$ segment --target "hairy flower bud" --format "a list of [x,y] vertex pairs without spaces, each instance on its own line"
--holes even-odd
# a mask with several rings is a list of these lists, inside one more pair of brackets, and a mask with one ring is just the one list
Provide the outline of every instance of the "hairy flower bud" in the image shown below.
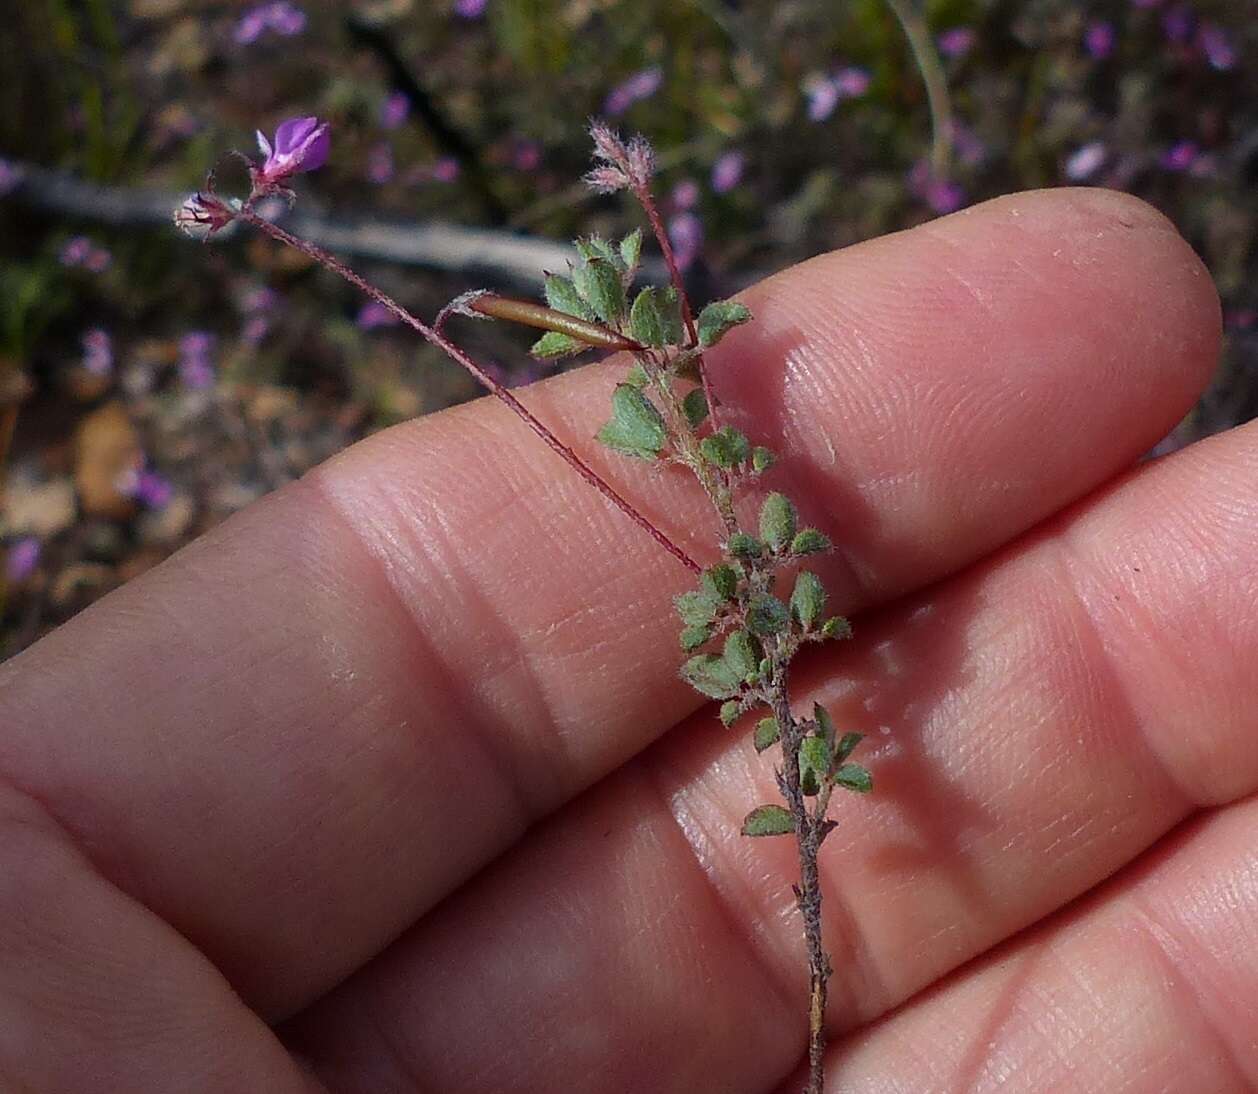
[[212,193],[198,192],[189,196],[174,212],[174,223],[183,232],[193,238],[205,241],[232,222],[236,215],[236,210]]

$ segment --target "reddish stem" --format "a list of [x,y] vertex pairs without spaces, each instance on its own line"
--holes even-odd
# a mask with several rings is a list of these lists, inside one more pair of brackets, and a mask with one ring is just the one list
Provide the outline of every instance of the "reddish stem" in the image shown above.
[[373,286],[333,255],[261,217],[246,205],[236,215],[272,238],[304,254],[341,277],[380,304],[401,321],[444,352],[464,368],[527,424],[589,484],[651,536],[656,542],[694,573],[702,573],[702,567],[689,556],[592,469],[567,445],[554,434],[506,388],[482,370],[464,351],[414,316],[389,296]]
[[713,431],[719,431],[720,425],[716,401],[702,352],[699,348],[699,341],[692,308],[677,263],[671,242],[649,187],[644,185],[634,187],[633,191],[648,219],[669,271],[670,280],[678,295],[689,345],[697,351],[696,362]]

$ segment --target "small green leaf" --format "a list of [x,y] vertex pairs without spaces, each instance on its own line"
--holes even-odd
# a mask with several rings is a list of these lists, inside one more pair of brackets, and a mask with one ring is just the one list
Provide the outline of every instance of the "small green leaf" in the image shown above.
[[751,319],[751,313],[745,305],[732,301],[719,301],[708,304],[698,316],[698,332],[700,344],[705,347],[716,345],[730,329]]
[[776,717],[768,717],[760,720],[755,729],[753,741],[756,752],[763,752],[777,742],[780,736],[780,727]]
[[752,598],[748,606],[746,616],[748,629],[754,634],[765,637],[780,633],[789,624],[790,614],[785,604],[777,598],[767,594],[761,594]]
[[842,765],[833,776],[835,784],[849,790],[859,793],[869,793],[873,788],[873,782],[871,773],[861,765],[852,763]]
[[683,666],[681,672],[683,678],[702,694],[714,699],[728,699],[737,694],[743,679],[732,672],[725,658],[709,654],[702,654],[691,658]]
[[721,599],[732,600],[736,597],[739,575],[738,571],[728,564],[719,564],[704,571],[701,581],[705,589]]
[[635,299],[630,314],[630,332],[633,338],[642,344],[653,347],[665,347],[662,317],[660,313],[654,288],[649,287],[642,290]]
[[705,626],[713,622],[722,604],[723,598],[710,590],[681,593],[675,600],[675,605],[682,622],[688,626]]
[[796,577],[790,601],[792,615],[806,630],[811,628],[820,617],[824,609],[827,593],[819,577],[809,571],[801,571]]
[[799,757],[801,788],[806,795],[815,795],[829,772],[831,755],[829,744],[822,738],[813,736],[805,738],[801,743]]
[[762,446],[758,446],[753,450],[752,461],[753,470],[757,473],[762,473],[770,468],[774,463],[776,458],[771,450]]
[[581,257],[587,261],[598,260],[606,262],[618,273],[625,272],[623,266],[624,261],[621,252],[608,241],[597,235],[575,241],[575,246]]
[[783,493],[775,492],[768,495],[762,507],[760,515],[760,536],[775,551],[783,549],[792,541],[796,531],[796,510],[790,500]]
[[744,820],[741,831],[743,835],[756,837],[791,834],[794,830],[794,825],[791,815],[787,809],[779,805],[762,805],[750,812]]
[[692,429],[696,429],[708,418],[709,410],[705,394],[701,388],[694,388],[683,399],[682,405],[683,411],[688,422]]
[[629,384],[619,384],[612,394],[613,418],[601,428],[597,437],[602,443],[621,453],[643,459],[655,459],[666,443],[667,431],[662,417],[657,409],[639,389]]
[[762,658],[758,667],[758,676],[762,679],[766,679],[770,676],[772,669],[772,661],[768,658]]
[[573,270],[573,282],[580,296],[589,304],[598,319],[616,327],[624,317],[626,309],[626,295],[619,271],[612,262],[599,258],[593,258]]
[[[681,344],[683,337],[683,325],[681,316],[680,301],[676,288],[670,285],[661,292],[659,300],[659,309],[663,326],[663,334],[666,346],[674,346]],[[681,367],[678,368],[678,375],[684,375]],[[694,360],[693,354],[689,360]],[[680,367],[685,362],[679,362]],[[693,380],[698,376],[691,376]]]
[[593,311],[579,295],[573,282],[568,278],[556,275],[549,275],[545,281],[544,292],[547,303],[552,309],[592,322],[596,317]]
[[620,244],[620,257],[627,271],[631,274],[635,271],[640,262],[643,238],[642,229],[636,229],[631,233],[623,238]]
[[703,439],[700,444],[700,451],[709,462],[726,469],[730,469],[750,459],[750,445],[745,435],[731,427],[727,427]]
[[629,370],[625,377],[623,382],[640,390],[645,389],[649,383],[649,378],[644,368],[639,364],[634,364]]
[[702,625],[692,625],[684,627],[680,635],[680,643],[683,650],[691,652],[701,646],[711,638],[712,631],[710,626]]
[[745,533],[738,532],[731,535],[726,544],[726,549],[732,557],[744,559],[756,559],[762,556],[763,546],[759,540]]
[[849,639],[852,635],[852,629],[850,623],[845,617],[835,616],[826,621],[822,629],[822,635],[827,639]]
[[832,744],[838,732],[827,710],[819,703],[814,702],[814,719],[818,726],[818,735]]
[[719,714],[721,722],[727,727],[732,726],[742,712],[742,705],[736,700],[730,700],[722,704]]
[[761,652],[759,642],[746,630],[736,630],[729,635],[724,646],[723,659],[728,668],[730,674],[742,680],[751,675],[757,675]]
[[561,357],[580,352],[589,348],[587,344],[579,341],[566,334],[555,331],[548,331],[531,346],[530,353],[533,357],[540,359],[549,359]]
[[832,542],[822,533],[815,528],[805,528],[797,533],[791,542],[791,551],[798,555],[807,555],[819,553],[829,550]]
[[863,734],[855,732],[849,732],[844,734],[835,747],[832,763],[840,764],[845,761],[864,738]]

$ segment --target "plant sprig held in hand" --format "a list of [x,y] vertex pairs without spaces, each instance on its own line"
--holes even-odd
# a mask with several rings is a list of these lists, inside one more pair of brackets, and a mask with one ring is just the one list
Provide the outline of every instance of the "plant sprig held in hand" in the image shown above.
[[[758,805],[747,814],[741,832],[750,837],[793,836],[798,847],[800,878],[795,888],[809,966],[807,1094],[822,1092],[827,984],[833,968],[823,944],[818,852],[836,823],[827,815],[835,789],[866,793],[872,789],[871,773],[850,758],[862,738],[858,733],[840,733],[822,704],[802,716],[794,711],[789,686],[791,660],[807,645],[850,637],[847,619],[826,613],[827,594],[820,576],[800,564],[831,549],[831,542],[819,529],[800,525],[796,504],[782,492],[767,493],[754,520],[745,526],[740,505],[750,485],[773,466],[775,455],[722,421],[704,353],[753,316],[739,301],[717,301],[694,313],[651,191],[655,157],[642,136],[626,142],[600,122],[591,126],[597,164],[585,180],[604,194],[628,190],[640,204],[669,271],[670,285],[634,291],[644,238],[640,229],[616,243],[592,237],[576,241],[577,260],[566,273],[546,277],[544,305],[477,291],[458,297],[427,325],[329,253],[281,228],[257,212],[258,201],[274,195],[293,201],[292,177],[323,165],[330,151],[329,126],[310,116],[282,122],[272,141],[258,133],[263,163],[248,162],[252,191],[244,201],[219,197],[212,177],[174,213],[176,225],[203,240],[241,220],[340,275],[467,369],[590,484],[698,578],[696,587],[676,598],[684,679],[704,696],[721,702],[719,717],[728,727],[755,713],[751,744],[758,753],[775,749],[780,761],[774,772],[782,801]],[[694,560],[442,332],[452,314],[517,322],[543,331],[531,350],[536,358],[560,358],[595,348],[628,352],[635,363],[611,394],[610,416],[596,435],[601,444],[630,459],[679,466],[694,476],[714,507],[714,563],[704,567]],[[781,587],[795,570],[788,596]]]

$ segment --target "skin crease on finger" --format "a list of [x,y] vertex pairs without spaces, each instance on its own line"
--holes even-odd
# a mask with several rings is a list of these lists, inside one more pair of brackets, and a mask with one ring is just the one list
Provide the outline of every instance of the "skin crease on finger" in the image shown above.
[[[680,682],[668,603],[683,577],[496,408],[477,404],[376,438],[247,513],[0,670],[0,771],[66,827],[108,879],[162,916],[208,955],[250,1004],[274,1019],[300,1008],[345,976],[550,810],[629,759],[694,707]],[[1008,197],[918,231],[816,260],[747,294],[760,319],[713,358],[722,397],[748,411],[748,430],[784,453],[783,468],[843,545],[844,608],[883,601],[964,566],[1126,466],[1180,418],[1204,380],[1217,345],[1217,302],[1199,263],[1163,218],[1129,198],[1088,191]],[[582,371],[532,392],[533,406],[565,436],[585,437],[603,412],[615,364]],[[634,485],[642,504],[688,545],[702,542],[695,499],[663,475]],[[627,657],[637,671],[619,684],[610,669]],[[603,601],[615,606],[614,619],[590,610]],[[613,478],[617,466],[590,455]]]

